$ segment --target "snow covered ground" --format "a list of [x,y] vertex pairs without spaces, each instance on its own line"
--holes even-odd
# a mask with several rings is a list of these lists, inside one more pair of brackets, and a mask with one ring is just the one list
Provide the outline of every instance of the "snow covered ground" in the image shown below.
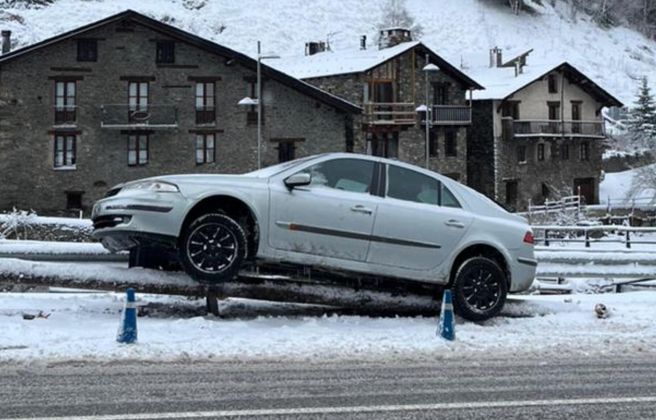
[[[58,0],[51,6],[39,9],[26,9],[21,2],[15,2],[13,7],[5,5],[0,13],[3,29],[12,30],[17,47],[33,43],[130,8],[247,54],[255,55],[256,41],[261,39],[264,53],[272,52],[284,56],[303,54],[305,42],[328,40],[333,50],[358,48],[360,35],[368,35],[369,48],[376,48],[376,27],[381,21],[381,0],[344,0],[324,2],[297,0],[279,0],[272,2],[257,0],[232,1],[228,0],[152,0],[137,2],[130,0],[100,0],[96,1]],[[580,13],[574,17],[568,2],[558,1],[555,8],[543,0],[543,6],[536,5],[538,16],[513,15],[507,7],[494,6],[483,0],[407,0],[408,9],[424,30],[423,42],[440,54],[452,60],[454,65],[460,65],[462,53],[478,53],[487,58],[489,49],[498,46],[507,52],[534,49],[528,62],[552,62],[569,61],[627,104],[633,103],[639,77],[653,74],[656,63],[656,43],[631,30],[624,28],[602,29]],[[651,77],[652,87],[656,87],[656,78]]]
[[625,171],[614,173],[606,173],[603,180],[600,184],[599,199],[602,204],[607,203],[610,198],[612,205],[626,204],[631,205],[634,200],[636,205],[656,205],[656,185],[646,185],[639,187],[634,185],[634,179],[639,170],[649,170],[656,171],[656,163],[645,167],[632,169]]
[[[423,317],[379,318],[337,315],[316,316],[317,308],[253,302],[245,300],[229,300],[222,305],[225,319],[196,315],[205,302],[143,295],[143,303],[159,304],[152,315],[138,318],[139,342],[134,345],[123,345],[115,342],[122,304],[120,294],[0,294],[0,362],[19,362],[81,360],[109,361],[118,359],[125,360],[178,361],[208,359],[228,360],[333,359],[473,358],[512,355],[553,356],[623,354],[638,352],[653,352],[656,339],[656,292],[632,292],[623,294],[517,297],[507,304],[502,316],[482,324],[459,320],[456,327],[457,341],[450,343],[436,337],[437,318]],[[603,303],[612,311],[609,319],[597,319],[593,310],[596,303]],[[23,320],[23,313],[37,315],[41,311],[49,317]]]

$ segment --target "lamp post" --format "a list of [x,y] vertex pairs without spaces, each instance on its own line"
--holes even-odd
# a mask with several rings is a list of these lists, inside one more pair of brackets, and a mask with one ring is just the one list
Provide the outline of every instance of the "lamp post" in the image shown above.
[[432,108],[429,103],[429,73],[434,73],[439,71],[439,67],[429,61],[429,56],[427,53],[425,57],[426,64],[422,70],[425,75],[425,104],[418,107],[416,112],[425,112],[425,166],[428,170],[430,166],[430,128],[432,124]]
[[257,79],[256,86],[256,92],[257,98],[246,97],[239,101],[237,105],[246,106],[256,106],[257,112],[257,170],[262,167],[261,151],[262,135],[262,101],[261,99],[262,95],[261,72],[261,61],[264,59],[275,59],[280,58],[280,56],[274,55],[261,55],[261,42],[257,40],[257,55],[256,78]]

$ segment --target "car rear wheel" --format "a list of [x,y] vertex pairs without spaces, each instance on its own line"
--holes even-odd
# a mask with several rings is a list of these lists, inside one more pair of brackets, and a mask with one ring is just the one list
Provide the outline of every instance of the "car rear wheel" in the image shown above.
[[497,315],[503,307],[506,299],[508,289],[507,278],[503,271],[495,261],[485,257],[474,257],[468,259],[461,264],[456,273],[453,285],[454,299],[454,306],[457,313],[464,318],[473,321],[480,321],[488,319]]
[[199,217],[186,228],[180,241],[180,260],[186,272],[193,278],[199,281],[217,283],[233,279],[237,274],[246,255],[246,236],[244,230],[235,220],[224,214],[207,214]]

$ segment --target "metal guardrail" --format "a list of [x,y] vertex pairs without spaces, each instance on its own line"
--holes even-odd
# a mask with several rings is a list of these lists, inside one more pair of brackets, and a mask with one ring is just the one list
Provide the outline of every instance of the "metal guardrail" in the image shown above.
[[[623,243],[627,249],[636,244],[656,245],[656,240],[646,240],[642,238],[631,236],[643,233],[656,233],[656,228],[646,227],[610,226],[605,225],[601,226],[541,226],[532,226],[533,231],[536,233],[535,240],[537,244],[541,243],[549,247],[551,242],[580,243],[584,243],[586,248],[590,248],[592,243]],[[592,237],[590,232],[596,232],[605,233],[610,232],[619,234],[622,238],[616,238]],[[537,235],[538,232],[542,232],[542,236]],[[576,238],[571,236],[576,234]]]
[[102,113],[101,124],[101,128],[127,129],[132,128],[174,128],[178,126],[178,122],[177,107],[172,105],[155,105],[137,106],[126,104],[105,104],[100,107]]

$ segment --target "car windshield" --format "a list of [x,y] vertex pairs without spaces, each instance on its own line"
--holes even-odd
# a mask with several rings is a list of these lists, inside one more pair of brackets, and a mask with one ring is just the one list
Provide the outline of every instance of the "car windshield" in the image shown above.
[[294,167],[306,162],[317,157],[319,155],[314,155],[285,162],[270,166],[254,171],[245,174],[245,175],[262,178],[267,178]]

